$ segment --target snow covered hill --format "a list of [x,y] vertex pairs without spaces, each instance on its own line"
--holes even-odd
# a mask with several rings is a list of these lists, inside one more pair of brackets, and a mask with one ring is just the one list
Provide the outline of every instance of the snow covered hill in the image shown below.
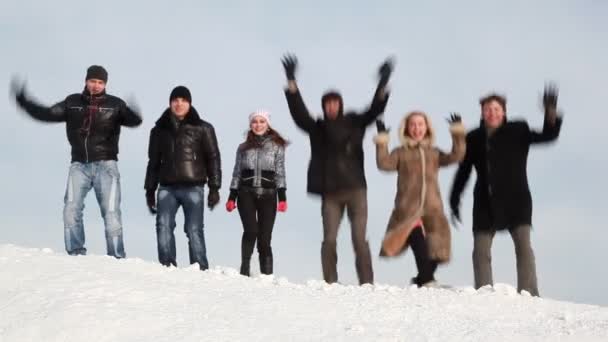
[[358,287],[326,284],[320,281],[310,281],[305,284],[294,284],[279,276],[240,277],[234,269],[217,268],[202,273],[195,267],[178,269],[165,267],[138,259],[115,260],[104,256],[71,257],[45,249],[33,249],[0,244],[0,341],[323,341],[608,341],[608,308],[562,302],[519,295],[511,286],[501,285],[476,291],[472,288],[444,289],[401,288],[382,285]]

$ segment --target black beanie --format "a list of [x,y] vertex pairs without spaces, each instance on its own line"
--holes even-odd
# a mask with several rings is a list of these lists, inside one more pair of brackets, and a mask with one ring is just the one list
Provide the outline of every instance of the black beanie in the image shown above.
[[107,83],[108,78],[108,74],[106,70],[101,66],[97,65],[91,65],[87,70],[87,72],[85,80],[94,79],[102,80],[103,81]]
[[170,102],[177,98],[182,98],[184,99],[191,104],[192,102],[192,98],[189,89],[184,86],[176,86],[172,91],[170,95]]
[[340,102],[340,106],[339,113],[341,115],[343,111],[343,99],[340,93],[336,90],[329,90],[324,93],[321,100],[322,108],[324,112],[325,110],[325,102],[329,100],[337,100]]

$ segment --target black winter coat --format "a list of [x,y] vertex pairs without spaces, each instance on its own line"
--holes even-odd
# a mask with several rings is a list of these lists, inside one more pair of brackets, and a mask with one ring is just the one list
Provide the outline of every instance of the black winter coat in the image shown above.
[[182,121],[177,120],[168,108],[156,122],[155,128],[151,129],[148,154],[149,158],[146,175],[145,184],[145,190],[156,190],[158,184],[165,185],[177,185],[190,186],[207,184],[212,189],[219,189],[221,185],[221,160],[217,140],[213,126],[200,118],[195,108],[191,107],[190,111]]
[[293,93],[286,89],[285,93],[292,118],[298,127],[308,133],[311,147],[311,158],[309,163],[307,179],[307,192],[315,194],[324,194],[344,190],[352,190],[367,187],[364,168],[363,140],[367,127],[374,122],[377,117],[383,113],[389,97],[388,92],[381,96],[377,90],[372,103],[366,112],[362,114],[353,113],[341,114],[335,120],[312,118],[304,103],[299,90]]
[[73,94],[66,97],[66,99],[50,107],[45,107],[29,99],[23,94],[17,95],[17,102],[19,106],[35,119],[47,122],[66,122],[66,129],[67,137],[71,146],[71,156],[72,162],[91,162],[103,160],[117,160],[120,131],[121,126],[133,127],[138,126],[142,123],[141,116],[126,105],[124,101],[117,97],[103,93],[99,95],[91,96],[86,89],[80,94]]
[[530,144],[551,142],[558,138],[562,120],[558,117],[553,125],[545,119],[542,132],[531,130],[525,121],[509,121],[499,127],[489,138],[483,122],[480,127],[470,132],[466,138],[467,149],[466,154],[456,173],[450,197],[450,204],[453,211],[459,207],[461,195],[469,178],[473,165],[478,176],[474,189],[473,220],[473,230],[493,230],[510,229],[523,224],[532,225],[532,201],[527,178],[527,161]]

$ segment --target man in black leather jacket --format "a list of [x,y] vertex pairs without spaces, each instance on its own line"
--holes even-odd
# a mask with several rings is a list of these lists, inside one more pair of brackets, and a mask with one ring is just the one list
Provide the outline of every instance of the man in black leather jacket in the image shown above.
[[[150,133],[149,156],[145,184],[147,204],[152,214],[156,213],[157,242],[159,262],[165,266],[176,265],[176,254],[174,230],[176,225],[175,218],[179,206],[183,207],[185,219],[184,228],[189,240],[190,264],[199,263],[200,270],[206,270],[208,266],[204,236],[204,185],[208,183],[209,191],[207,202],[212,211],[219,201],[219,190],[221,186],[221,158],[213,125],[201,119],[195,108],[191,105],[192,101],[190,92],[186,87],[178,86],[170,94],[170,107],[163,113]],[[158,195],[156,191],[159,184]]]
[[107,254],[119,258],[125,257],[120,206],[120,177],[117,165],[118,144],[121,126],[136,127],[142,123],[141,115],[131,108],[122,100],[105,92],[108,75],[106,70],[100,66],[94,65],[88,68],[83,92],[70,95],[63,100],[50,107],[42,106],[29,98],[24,85],[13,81],[12,88],[18,106],[36,120],[47,122],[65,122],[67,137],[71,147],[71,159],[63,212],[65,247],[69,255],[86,255],[84,227],[82,217],[85,197],[91,189],[95,190],[97,200],[104,220],[107,249]]

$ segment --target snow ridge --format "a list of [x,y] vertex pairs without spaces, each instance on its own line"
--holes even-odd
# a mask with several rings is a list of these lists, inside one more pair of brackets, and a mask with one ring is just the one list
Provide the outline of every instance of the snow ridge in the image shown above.
[[235,269],[219,267],[201,273],[196,266],[185,268],[168,268],[136,258],[119,260],[104,256],[72,257],[46,249],[25,248],[12,245],[0,245],[0,341],[304,341],[549,341],[608,341],[608,308],[590,305],[576,304],[518,294],[513,287],[501,284],[476,290],[471,287],[448,289],[422,289],[381,285],[347,286],[312,280],[304,284],[295,284],[280,276],[241,277]]

